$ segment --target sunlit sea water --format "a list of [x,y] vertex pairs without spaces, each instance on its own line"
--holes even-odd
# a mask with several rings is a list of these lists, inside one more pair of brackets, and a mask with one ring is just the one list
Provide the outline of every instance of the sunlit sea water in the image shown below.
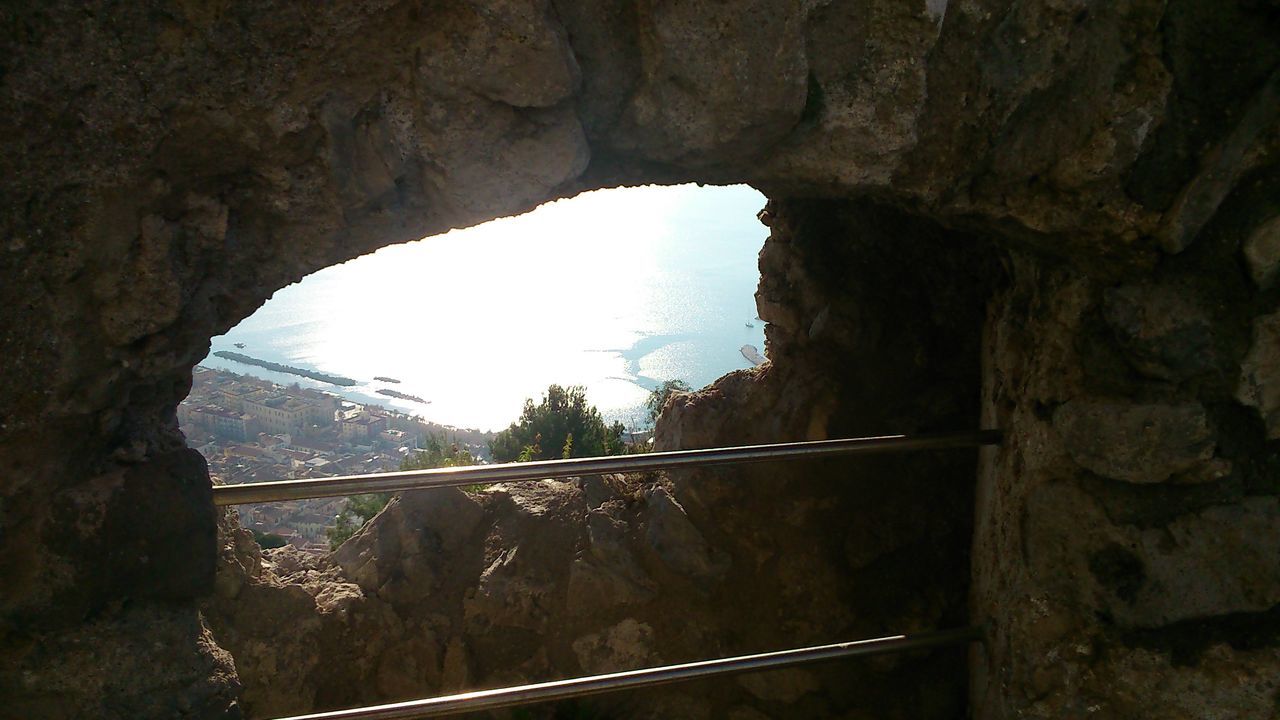
[[[768,231],[754,218],[765,199],[752,188],[679,186],[600,191],[543,206],[528,214],[393,247],[318,272],[277,292],[261,309],[224,335],[212,339],[212,348],[357,379],[356,387],[341,388],[210,356],[200,364],[277,381],[332,390],[355,400],[374,402],[437,422],[467,428],[500,429],[516,419],[526,398],[539,398],[549,384],[585,385],[588,399],[608,418],[638,429],[645,424],[643,404],[649,390],[665,379],[682,379],[697,388],[732,370],[751,366],[739,351],[747,343],[763,351],[763,323],[757,320],[753,294],[758,283],[757,255]],[[428,400],[428,404],[388,398],[374,391],[386,387]],[[397,378],[400,385],[377,381],[375,375]]]

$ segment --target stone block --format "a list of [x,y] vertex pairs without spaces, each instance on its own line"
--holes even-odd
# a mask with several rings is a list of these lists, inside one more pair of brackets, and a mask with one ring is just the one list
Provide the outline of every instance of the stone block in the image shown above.
[[1214,368],[1217,355],[1214,349],[1213,323],[1206,312],[1184,288],[1167,285],[1134,284],[1112,289],[1105,294],[1104,316],[1132,365],[1143,374],[1160,379],[1174,381],[1184,380]]
[[1256,409],[1265,423],[1268,439],[1280,439],[1280,312],[1255,319],[1253,326],[1253,342],[1241,365],[1241,373],[1235,396],[1239,401]]
[[592,633],[578,638],[572,644],[572,648],[584,672],[595,674],[637,669],[651,664],[656,661],[653,646],[654,639],[652,627],[633,618],[628,618],[598,633]]
[[655,486],[645,494],[650,512],[650,516],[646,534],[647,543],[669,567],[676,572],[701,581],[714,581],[724,576],[731,562],[727,555],[710,547],[700,532],[689,519],[683,508],[665,488]]
[[1265,290],[1271,288],[1280,272],[1280,215],[1257,228],[1243,244],[1243,253],[1248,265],[1251,278],[1260,289]]
[[1166,481],[1173,475],[1193,470],[1212,459],[1216,444],[1203,406],[1197,403],[1169,404],[1132,404],[1120,402],[1073,400],[1062,405],[1053,413],[1053,426],[1059,434],[1070,457],[1080,466],[1101,476],[1133,483],[1157,483]]

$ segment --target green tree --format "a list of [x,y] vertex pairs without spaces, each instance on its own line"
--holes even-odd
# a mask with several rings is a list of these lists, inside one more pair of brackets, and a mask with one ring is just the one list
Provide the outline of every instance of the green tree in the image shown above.
[[686,393],[691,391],[690,385],[681,380],[668,380],[652,391],[646,401],[646,407],[650,424],[654,424],[671,396],[677,393]]
[[496,435],[489,444],[494,460],[501,462],[556,459],[562,457],[591,457],[618,454],[623,450],[622,435],[625,429],[620,422],[606,424],[597,409],[587,403],[584,388],[580,386],[563,387],[551,384],[539,405],[531,399],[526,400],[520,419]]
[[[381,511],[390,500],[391,493],[372,493],[347,497],[342,511],[335,518],[334,526],[326,528],[326,534],[331,550],[334,550],[359,530],[366,523]],[[359,523],[352,519],[358,519]]]
[[430,469],[442,467],[469,466],[476,464],[476,460],[468,450],[458,447],[456,443],[447,445],[434,435],[429,435],[425,448],[414,454],[406,456],[402,461],[400,470],[411,470]]
[[265,533],[256,529],[252,531],[254,539],[262,549],[269,549],[282,547],[287,544],[287,540],[279,534],[273,533]]

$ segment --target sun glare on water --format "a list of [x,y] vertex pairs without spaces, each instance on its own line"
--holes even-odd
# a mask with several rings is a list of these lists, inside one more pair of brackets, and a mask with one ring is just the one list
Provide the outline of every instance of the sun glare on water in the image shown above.
[[[538,398],[550,383],[587,386],[588,399],[608,417],[636,426],[648,390],[665,379],[681,379],[698,387],[733,369],[750,366],[739,350],[746,343],[762,349],[763,324],[755,320],[756,256],[767,232],[754,218],[765,199],[748,187],[645,187],[593,192],[547,204],[527,214],[392,247],[316,273],[280,291],[255,314],[212,343],[214,350],[234,350],[258,358],[352,377],[358,384],[341,392],[460,427],[501,428],[516,418],[525,398]],[[268,377],[278,382],[299,381],[210,356],[202,364]],[[384,387],[394,387],[430,403],[393,400],[374,393]],[[402,382],[388,386],[375,377],[392,377]]]

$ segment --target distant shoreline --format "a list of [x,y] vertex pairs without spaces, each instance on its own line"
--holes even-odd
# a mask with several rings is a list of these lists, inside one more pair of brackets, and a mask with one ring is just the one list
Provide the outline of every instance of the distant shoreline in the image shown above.
[[351,378],[298,368],[255,358],[242,354],[229,351],[214,351],[212,355],[248,365],[255,366],[274,371],[298,376],[339,386],[347,387],[356,385],[357,381]]
[[[428,427],[430,432],[446,432],[454,436],[468,438],[467,442],[489,441],[497,431],[455,425],[431,420],[397,407],[378,404],[374,398],[353,397],[323,388],[305,388],[305,389],[340,399],[346,403],[372,408],[400,417],[418,422]],[[277,381],[249,373],[242,373],[220,367],[198,364],[197,368],[217,374],[228,375],[235,378],[270,384],[287,392],[289,388]]]

